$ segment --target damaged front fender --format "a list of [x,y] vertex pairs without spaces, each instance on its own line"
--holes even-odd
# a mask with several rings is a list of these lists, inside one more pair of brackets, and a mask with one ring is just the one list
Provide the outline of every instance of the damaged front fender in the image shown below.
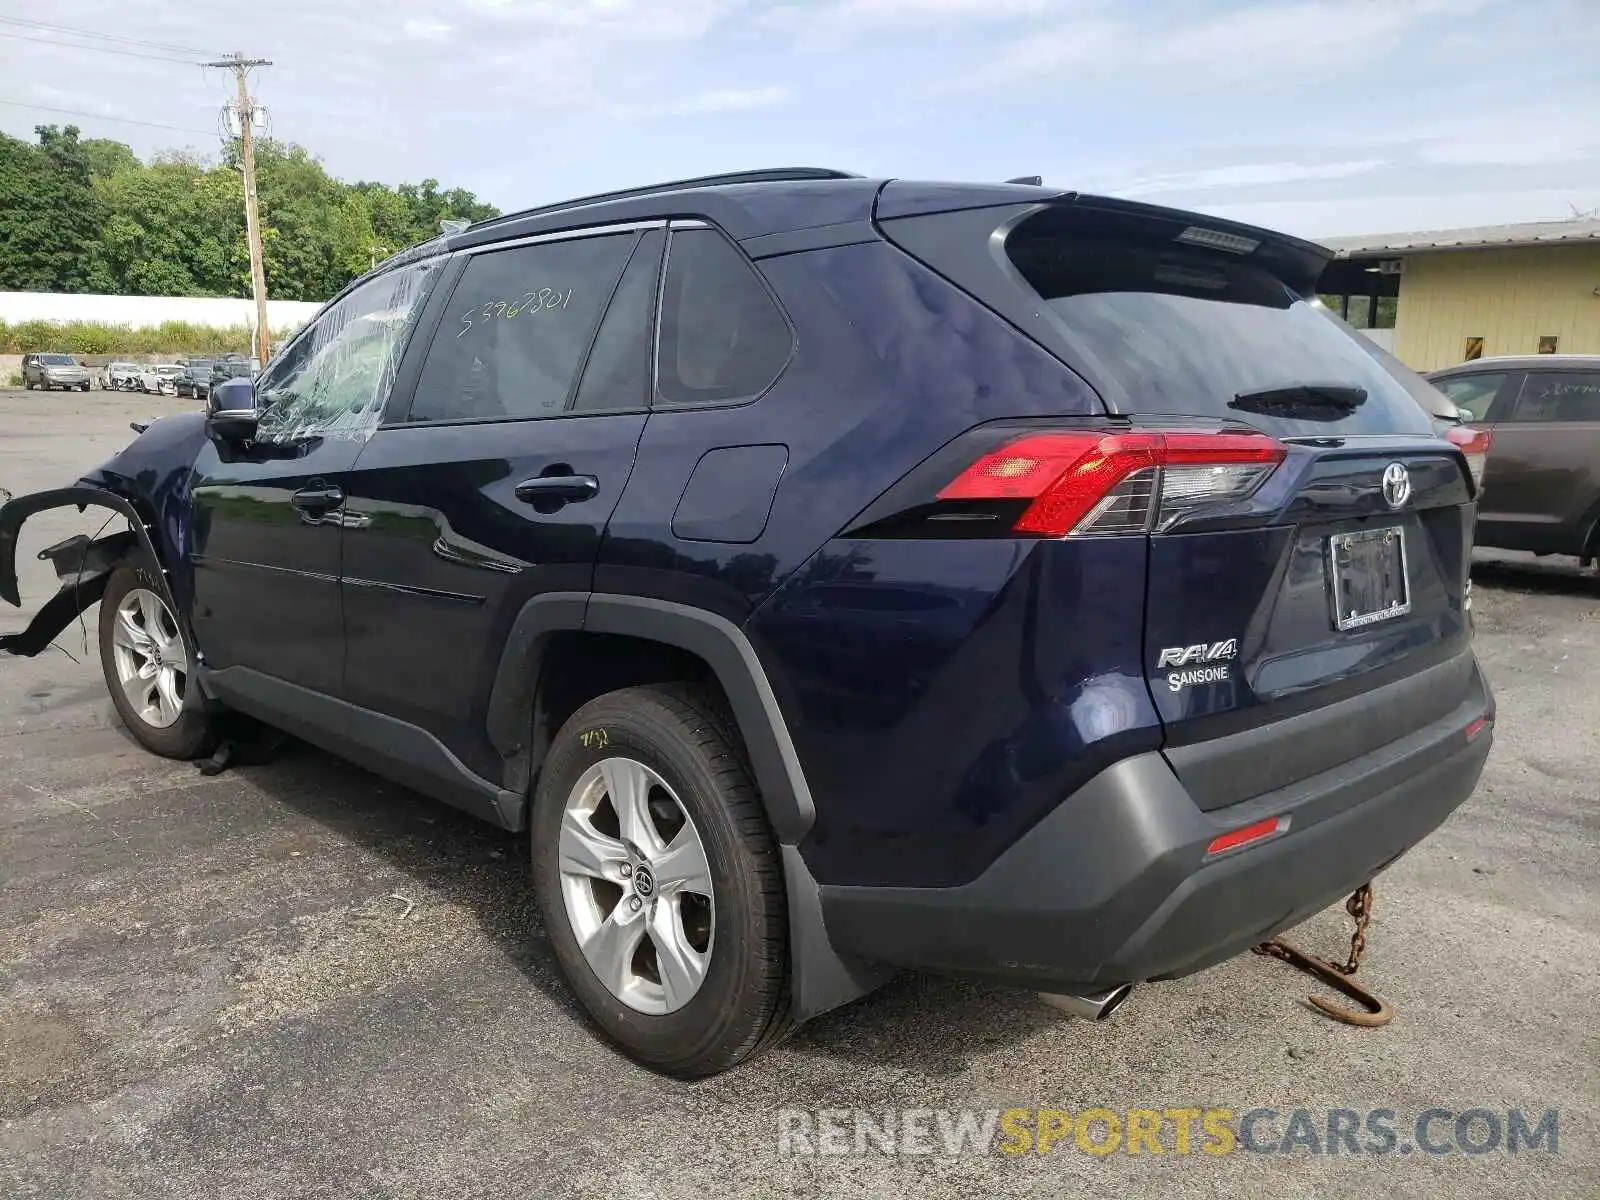
[[[127,518],[129,528],[94,540],[82,533],[41,551],[40,560],[51,562],[63,584],[54,597],[43,606],[23,632],[0,636],[0,652],[27,657],[41,653],[77,616],[101,599],[112,571],[131,556],[141,553],[153,564],[161,563],[147,528],[130,501],[99,488],[82,484],[7,500],[0,508],[0,598],[17,607],[21,602],[16,564],[17,541],[24,521],[44,510],[72,506],[82,511],[90,505],[108,508]],[[167,604],[174,605],[164,571],[159,575]],[[189,631],[184,626],[183,635],[193,654]]]

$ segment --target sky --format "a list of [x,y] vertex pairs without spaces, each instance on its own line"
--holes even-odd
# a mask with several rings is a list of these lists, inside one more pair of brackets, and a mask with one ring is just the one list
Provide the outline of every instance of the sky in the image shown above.
[[307,146],[337,177],[462,185],[507,211],[610,188],[754,166],[832,166],[871,176],[981,180],[1040,174],[1049,185],[1174,204],[1316,238],[1563,217],[1600,208],[1600,0],[455,0],[447,5],[416,0],[0,0],[0,131],[31,139],[33,125],[52,121],[127,142],[142,156],[178,146],[215,154],[217,117],[232,76],[195,65],[203,56],[239,50],[274,62],[252,77],[275,136]]

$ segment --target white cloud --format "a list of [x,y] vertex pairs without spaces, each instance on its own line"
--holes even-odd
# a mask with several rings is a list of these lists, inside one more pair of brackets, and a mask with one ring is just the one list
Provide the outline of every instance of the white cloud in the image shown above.
[[[1413,26],[1438,19],[1447,9],[1453,18],[1465,15],[1492,0],[1310,0],[1297,3],[1263,3],[1188,20],[1161,22],[1123,16],[1114,20],[1090,15],[1017,36],[990,64],[971,75],[968,81],[982,85],[1003,85],[1020,77],[1045,75],[1069,67],[1091,69],[1099,76],[1138,79],[1141,71],[1177,72],[1179,78],[1208,87],[1227,77],[1260,79],[1288,74],[1312,77],[1350,74],[1352,58],[1372,60],[1392,50]],[[1159,74],[1151,79],[1155,92],[1168,80]]]
[[452,30],[452,26],[441,22],[414,18],[405,20],[402,25],[402,30],[408,37],[427,40],[437,39],[447,36]]
[[1257,187],[1277,184],[1348,178],[1373,172],[1387,165],[1384,159],[1361,159],[1357,160],[1322,162],[1271,162],[1245,163],[1112,181],[1105,185],[1125,197],[1197,192],[1213,189]]
[[659,103],[644,105],[634,104],[613,106],[610,111],[619,116],[632,117],[675,117],[739,112],[768,108],[786,103],[791,97],[791,93],[783,87],[768,86],[742,89],[734,88],[710,89],[675,99],[665,99]]

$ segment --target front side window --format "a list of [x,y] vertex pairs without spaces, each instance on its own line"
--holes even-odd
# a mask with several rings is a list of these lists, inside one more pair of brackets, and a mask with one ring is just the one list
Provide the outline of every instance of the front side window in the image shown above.
[[447,420],[513,420],[556,416],[565,411],[579,368],[611,293],[639,237],[632,232],[539,243],[478,254],[471,257],[449,302],[422,369],[408,418],[411,422]]
[[1438,381],[1436,385],[1455,406],[1471,421],[1480,422],[1486,419],[1490,408],[1506,377],[1504,373],[1485,373],[1450,378]]
[[281,442],[310,436],[361,438],[371,434],[381,415],[406,338],[415,322],[438,262],[432,261],[390,271],[358,287],[328,308],[263,374],[256,390],[258,405],[264,409],[257,435],[263,440]]
[[1530,372],[1525,380],[1511,419],[1518,422],[1581,422],[1600,421],[1600,372]]
[[749,262],[723,235],[710,228],[678,229],[672,233],[661,303],[657,377],[658,403],[665,406],[732,403],[755,398],[772,385],[787,364],[794,346],[789,325]]

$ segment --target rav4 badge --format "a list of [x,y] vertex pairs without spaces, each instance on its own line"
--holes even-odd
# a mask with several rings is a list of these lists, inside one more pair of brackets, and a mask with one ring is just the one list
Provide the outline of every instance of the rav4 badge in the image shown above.
[[1237,639],[1230,638],[1222,641],[1164,648],[1160,652],[1157,665],[1158,669],[1202,663],[1211,663],[1234,659],[1237,654]]

